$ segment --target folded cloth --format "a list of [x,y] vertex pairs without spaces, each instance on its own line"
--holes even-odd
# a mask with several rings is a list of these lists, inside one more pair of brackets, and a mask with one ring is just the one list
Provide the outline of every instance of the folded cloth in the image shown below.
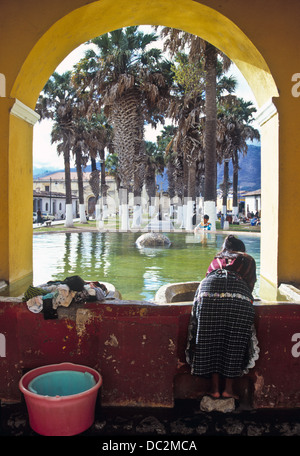
[[51,299],[58,293],[56,292],[48,292],[47,294],[42,296],[42,298],[43,300],[47,299]]
[[59,283],[51,284],[41,284],[40,283],[39,288],[42,288],[45,292],[49,293],[54,292],[57,290],[57,286],[62,282],[57,282]]
[[76,291],[83,291],[84,287],[86,283],[80,276],[76,275],[76,276],[67,277],[62,283],[68,285],[71,290]]
[[27,306],[30,311],[34,313],[38,313],[42,311],[43,309],[43,303],[42,296],[35,296],[27,300]]
[[53,299],[53,308],[56,309],[60,306],[67,307],[70,305],[77,292],[72,290],[67,286],[69,285],[61,284],[57,286],[57,291],[54,296]]
[[92,287],[97,289],[100,288],[103,292],[104,298],[108,293],[108,291],[105,285],[101,283],[97,282],[91,282],[88,284]]
[[106,293],[101,288],[97,287],[96,289],[95,287],[96,293],[96,299],[99,301],[101,301],[105,299],[106,295]]
[[53,309],[52,303],[52,299],[47,299],[43,301],[43,312],[44,318],[45,320],[50,319],[57,319],[58,317],[57,310],[55,309]]
[[88,301],[93,301],[94,299],[92,298],[95,298],[95,300],[100,301],[104,300],[106,295],[105,290],[104,292],[102,288],[100,288],[100,284],[96,288],[95,283],[96,282],[92,282],[87,285],[85,285],[84,290],[88,293],[89,297],[88,296]]
[[88,284],[84,286],[84,288],[88,293],[91,296],[96,296],[96,293],[95,288],[90,286],[90,284]]
[[32,298],[36,296],[39,296],[47,294],[47,290],[46,292],[43,288],[35,287],[32,285],[30,285],[24,294],[23,298],[25,302]]

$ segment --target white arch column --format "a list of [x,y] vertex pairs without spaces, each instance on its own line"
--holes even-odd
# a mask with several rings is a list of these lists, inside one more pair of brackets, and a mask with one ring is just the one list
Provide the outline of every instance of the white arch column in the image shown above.
[[40,117],[34,111],[17,99],[1,97],[0,104],[1,118],[7,119],[0,126],[0,144],[1,160],[0,183],[0,224],[1,228],[0,253],[0,279],[8,283],[12,283],[32,275],[32,222],[33,198],[32,151],[33,126]]
[[260,278],[260,298],[268,300],[276,300],[278,291],[278,241],[279,219],[279,151],[278,125],[279,117],[276,106],[271,99],[259,109],[256,117],[261,129],[261,223],[261,255]]

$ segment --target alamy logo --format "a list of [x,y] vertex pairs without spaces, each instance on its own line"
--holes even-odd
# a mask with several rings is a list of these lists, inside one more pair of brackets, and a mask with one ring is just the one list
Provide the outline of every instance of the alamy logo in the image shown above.
[[4,335],[5,334],[0,333],[0,357],[6,357],[6,339]]
[[6,95],[6,79],[4,74],[0,73],[0,97],[5,97]]
[[293,357],[297,358],[300,357],[300,333],[294,333],[292,337],[292,342],[296,342],[292,347],[291,352]]
[[293,85],[291,90],[293,98],[294,97],[299,97],[300,95],[300,73],[296,73],[292,75],[292,79],[290,79],[294,82],[296,82],[297,83]]

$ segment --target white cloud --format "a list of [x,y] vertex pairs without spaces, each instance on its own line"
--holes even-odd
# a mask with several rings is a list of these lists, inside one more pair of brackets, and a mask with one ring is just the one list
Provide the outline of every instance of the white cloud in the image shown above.
[[253,105],[257,108],[257,103],[254,95],[250,87],[245,78],[240,71],[236,66],[237,65],[232,64],[228,72],[228,74],[234,76],[237,81],[237,87],[235,93],[239,98],[243,98],[244,100],[251,101]]
[[40,122],[36,123],[34,127],[33,144],[33,161],[34,167],[40,168],[47,167],[51,167],[64,168],[64,162],[62,156],[58,156],[55,144],[51,145],[51,136],[52,122],[49,120],[43,120]]
[[[51,145],[51,132],[53,124],[49,118],[35,124],[34,128],[33,143],[33,165],[37,168],[54,167],[60,169],[64,169],[64,161],[62,156],[58,156],[55,144]],[[82,45],[73,50],[58,66],[55,71],[61,74],[72,69],[75,64],[83,57],[88,48],[86,44],[82,44]]]
[[86,51],[94,45],[88,45],[84,43],[72,51],[58,66],[55,71],[61,74],[65,72],[73,69],[73,67],[80,59],[84,57]]

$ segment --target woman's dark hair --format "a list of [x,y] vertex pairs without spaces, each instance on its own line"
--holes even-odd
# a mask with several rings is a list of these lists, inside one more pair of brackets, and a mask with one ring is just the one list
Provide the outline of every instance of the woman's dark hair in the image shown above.
[[233,235],[228,235],[230,236],[227,236],[224,242],[221,251],[215,256],[220,257],[232,257],[237,256],[237,252],[245,252],[246,250],[245,245],[241,240],[237,238]]

